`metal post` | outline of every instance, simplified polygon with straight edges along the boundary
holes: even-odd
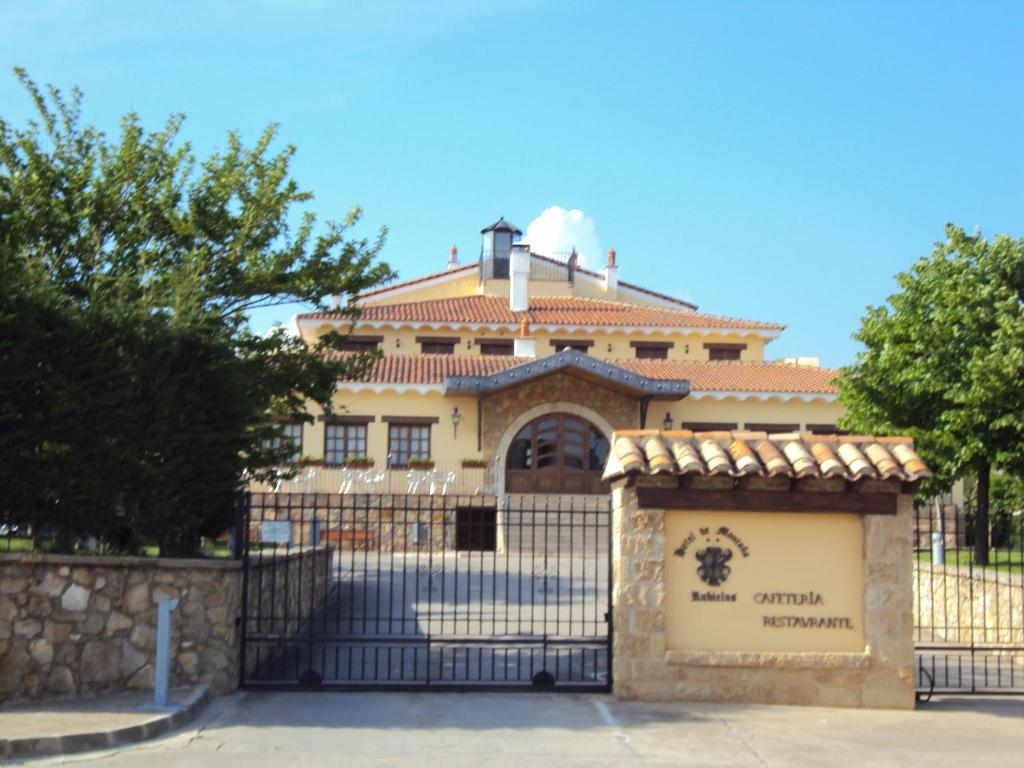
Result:
[[[936,531],[931,533],[931,547],[932,565],[945,565],[945,542],[943,533]]]
[[[169,677],[170,669],[169,659],[170,653],[171,614],[178,606],[179,600],[175,598],[162,597],[159,602],[158,607],[157,637],[154,694],[154,701],[151,708],[157,710],[168,710]]]

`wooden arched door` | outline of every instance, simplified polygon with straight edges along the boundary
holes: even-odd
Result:
[[[585,419],[571,414],[557,413],[539,417],[522,428],[512,441],[506,459],[506,491],[513,493],[607,493],[609,487],[600,479],[609,451],[608,441],[598,428]]]

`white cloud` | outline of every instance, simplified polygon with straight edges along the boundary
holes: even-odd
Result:
[[[594,219],[585,215],[583,211],[576,209],[568,210],[559,206],[550,206],[529,223],[523,241],[529,243],[533,252],[546,255],[558,256],[567,255],[575,247],[581,264],[602,264],[602,250],[596,232]]]

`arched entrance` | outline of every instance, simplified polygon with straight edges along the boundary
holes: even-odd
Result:
[[[596,494],[609,492],[607,485],[600,480],[609,450],[609,443],[602,431],[585,418],[565,411],[545,414],[534,419],[521,428],[512,439],[505,458],[505,491],[511,493],[553,493]]]

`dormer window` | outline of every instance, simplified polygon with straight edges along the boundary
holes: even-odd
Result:
[[[421,354],[453,355],[455,346],[460,341],[458,337],[441,337],[421,336],[416,338],[416,342],[420,344]]]
[[[631,341],[630,345],[635,351],[635,357],[638,359],[667,359],[668,355],[668,350],[674,346],[674,342],[638,341]]]

